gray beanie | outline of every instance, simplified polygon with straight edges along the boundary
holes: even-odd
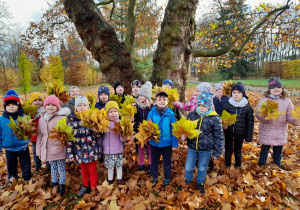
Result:
[[[212,87],[210,83],[205,82],[201,82],[203,83],[198,84],[196,88],[201,92],[211,92]]]
[[[215,91],[217,91],[219,89],[223,89],[223,83],[216,83],[215,86]]]
[[[78,86],[72,86],[69,90],[68,92],[70,96],[70,94],[72,89],[77,88],[81,96],[81,91]]]
[[[151,102],[152,90],[149,86],[148,87],[145,83],[145,85],[142,85],[138,92],[138,95],[140,95],[144,96],[150,100]]]
[[[87,98],[83,96],[78,96],[80,97],[75,98],[75,106],[74,107],[76,111],[77,106],[82,103],[87,105],[89,108],[89,102]]]
[[[143,85],[150,87],[148,88],[152,89],[152,83],[150,81],[146,81],[147,82]]]

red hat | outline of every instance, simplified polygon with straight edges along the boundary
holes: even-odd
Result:
[[[44,107],[45,109],[46,105],[52,104],[56,106],[58,109],[59,111],[60,107],[60,102],[58,98],[54,95],[51,95],[47,97],[44,102]]]

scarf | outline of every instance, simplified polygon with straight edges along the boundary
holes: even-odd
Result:
[[[148,107],[147,104],[143,103],[138,103],[139,108],[143,109],[143,110],[147,108]]]
[[[160,115],[163,115],[166,111],[168,107],[169,106],[167,106],[163,108],[159,108],[156,104],[155,108]]]
[[[19,110],[13,113],[7,112],[9,111],[4,110],[2,115],[4,116],[2,117],[8,118],[12,117],[15,121],[18,117],[19,116],[20,116],[24,115],[24,111],[22,107],[19,109]]]
[[[240,102],[236,102],[232,97],[229,99],[229,103],[235,107],[245,107],[248,103],[248,101],[244,96]]]
[[[202,117],[209,114],[214,110],[211,108],[206,112],[205,113],[201,113],[199,109],[198,108],[197,106],[196,110],[198,114]]]
[[[48,114],[47,111],[44,115],[44,118],[47,123],[55,113],[51,114]]]
[[[281,95],[276,96],[271,94],[269,94],[269,97],[275,99],[277,99],[281,97]]]

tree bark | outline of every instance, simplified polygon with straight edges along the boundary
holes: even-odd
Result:
[[[196,28],[195,21],[195,14],[198,2],[198,0],[169,0],[165,12],[163,21],[161,27],[161,32],[158,39],[158,45],[153,58],[153,72],[150,80],[155,84],[161,85],[163,79],[169,78],[174,82],[174,86],[177,87],[180,95],[180,100],[185,100],[185,91],[187,83],[187,78],[190,71],[192,56],[192,47],[195,37],[195,32]]]

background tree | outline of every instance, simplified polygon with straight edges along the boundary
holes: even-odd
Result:
[[[20,74],[20,75],[22,78],[21,82],[20,80],[21,92],[25,94],[25,98],[26,98],[26,94],[29,92],[31,85],[31,75],[30,71],[33,69],[33,65],[29,59],[27,58],[25,53],[23,52],[22,52],[19,59],[18,60],[18,67]]]
[[[43,81],[45,86],[48,84],[64,85],[64,72],[63,70],[61,58],[58,56],[50,55],[49,59],[48,60],[49,64],[44,64],[43,68],[41,70],[40,76],[42,81]]]

